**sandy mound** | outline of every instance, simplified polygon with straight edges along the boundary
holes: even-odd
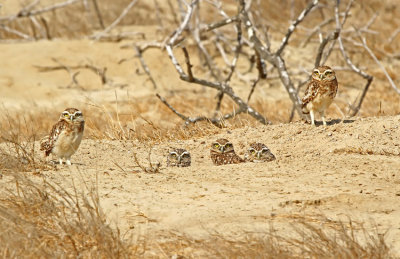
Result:
[[[325,216],[335,222],[350,217],[356,222],[374,223],[383,231],[389,229],[388,243],[400,251],[400,231],[395,226],[400,225],[400,212],[397,205],[400,197],[399,180],[400,158],[400,116],[349,120],[342,122],[334,121],[326,128],[297,123],[228,130],[221,134],[185,141],[167,142],[152,146],[151,162],[161,162],[161,173],[149,174],[140,171],[133,159],[133,153],[137,154],[140,162],[148,166],[148,147],[134,141],[106,141],[84,140],[72,160],[73,166],[57,166],[57,171],[45,171],[39,176],[31,176],[39,180],[40,176],[71,190],[73,182],[80,191],[85,189],[84,183],[89,186],[97,185],[102,205],[111,222],[116,223],[124,232],[153,234],[171,230],[178,230],[195,236],[207,234],[210,229],[226,234],[244,231],[264,231],[270,223],[282,228],[293,222],[297,215],[304,217],[311,222],[322,222]],[[209,144],[218,137],[228,138],[232,141],[238,154],[242,156],[250,143],[256,141],[266,143],[277,157],[276,161],[265,163],[246,163],[237,165],[213,166],[209,156]],[[192,153],[192,166],[188,168],[176,168],[166,167],[165,156],[170,147],[184,147]],[[4,176],[0,183],[5,187],[11,179]]]

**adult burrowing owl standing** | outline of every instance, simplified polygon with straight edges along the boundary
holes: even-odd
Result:
[[[307,114],[310,113],[311,121],[312,125],[315,125],[314,119],[315,117],[315,112],[319,112],[321,116],[324,125],[326,125],[325,115],[325,111],[329,106],[332,102],[337,93],[338,85],[335,73],[329,66],[321,66],[313,70],[312,79],[309,83],[304,96],[302,99],[302,107],[303,113]]]
[[[167,157],[167,166],[187,167],[191,165],[191,156],[189,152],[187,150],[183,149],[175,149],[171,151],[170,151]]]
[[[81,142],[83,134],[84,128],[84,120],[83,115],[81,111],[75,108],[66,108],[62,113],[57,123],[53,126],[49,136],[45,137],[42,141],[40,150],[44,150],[47,157],[50,153],[54,155],[59,159],[59,163],[62,164],[64,158],[67,165],[71,165],[70,159],[72,155],[76,152]]]
[[[245,155],[245,159],[246,161],[255,162],[265,162],[272,161],[276,159],[275,157],[270,150],[265,144],[259,143],[252,143],[247,151]]]
[[[211,158],[214,164],[216,165],[235,164],[245,162],[244,160],[235,153],[233,146],[233,144],[226,139],[219,139],[212,143],[210,152]]]

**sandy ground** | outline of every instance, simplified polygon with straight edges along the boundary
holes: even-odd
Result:
[[[123,232],[153,234],[172,230],[176,230],[196,236],[202,236],[211,230],[226,234],[231,234],[243,231],[267,231],[269,223],[282,228],[301,216],[308,221],[327,225],[350,218],[356,222],[366,222],[367,229],[374,223],[382,233],[389,229],[387,240],[396,252],[400,252],[400,209],[398,205],[400,197],[400,130],[400,116],[373,118],[360,118],[339,123],[334,121],[327,127],[314,127],[300,123],[285,124],[223,131],[219,134],[185,141],[168,142],[153,146],[151,160],[162,164],[161,172],[156,174],[139,172],[133,158],[133,153],[137,153],[141,162],[147,166],[148,148],[136,142],[84,140],[78,152],[74,155],[71,167],[57,165],[57,171],[45,171],[41,176],[72,191],[72,181],[80,191],[88,192],[83,182],[90,186],[97,182],[101,203],[110,221],[117,224]],[[257,141],[266,143],[277,157],[276,161],[265,163],[248,163],[237,165],[213,166],[209,156],[210,142],[220,137],[228,138],[234,143],[237,153],[242,156],[250,142]],[[170,147],[184,147],[192,153],[192,166],[188,168],[176,168],[166,167],[165,156]],[[2,186],[12,180],[3,176]]]

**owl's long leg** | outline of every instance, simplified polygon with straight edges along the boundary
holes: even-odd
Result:
[[[61,158],[59,158],[59,164],[62,165],[63,163],[63,159]]]
[[[66,159],[66,163],[68,166],[72,166],[71,165],[70,159]]]
[[[314,117],[315,119],[314,115],[314,111],[312,110],[310,110],[310,113],[311,123],[314,127],[315,125],[315,124]]]
[[[327,125],[325,118],[325,112],[323,111],[319,113],[321,114],[320,115],[322,119],[324,127],[325,126]]]

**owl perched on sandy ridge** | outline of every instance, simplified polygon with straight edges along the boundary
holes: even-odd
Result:
[[[212,143],[210,153],[211,158],[214,164],[216,165],[235,164],[245,162],[245,160],[244,160],[235,153],[234,148],[232,143],[226,139],[221,138]]]
[[[308,85],[303,98],[302,99],[302,110],[304,114],[310,114],[311,120],[312,125],[315,125],[314,119],[315,117],[315,112],[319,112],[323,122],[323,125],[326,125],[325,115],[325,111],[329,106],[332,102],[337,92],[338,87],[338,83],[336,77],[335,71],[328,66],[321,66],[314,69],[312,74],[312,78]]]
[[[58,158],[61,165],[65,159],[67,165],[71,165],[70,159],[72,155],[76,152],[81,142],[83,134],[85,122],[81,111],[75,108],[66,108],[62,113],[57,123],[53,126],[49,136],[42,139],[41,144],[40,150],[45,151],[46,156],[52,154]]]
[[[167,157],[167,166],[172,167],[172,166],[181,167],[187,167],[191,165],[191,156],[189,152],[187,150],[179,148],[180,149],[175,149],[169,152],[168,156]]]
[[[259,143],[252,143],[247,151],[245,155],[245,159],[246,161],[255,162],[266,162],[275,160],[276,158],[265,144]]]

